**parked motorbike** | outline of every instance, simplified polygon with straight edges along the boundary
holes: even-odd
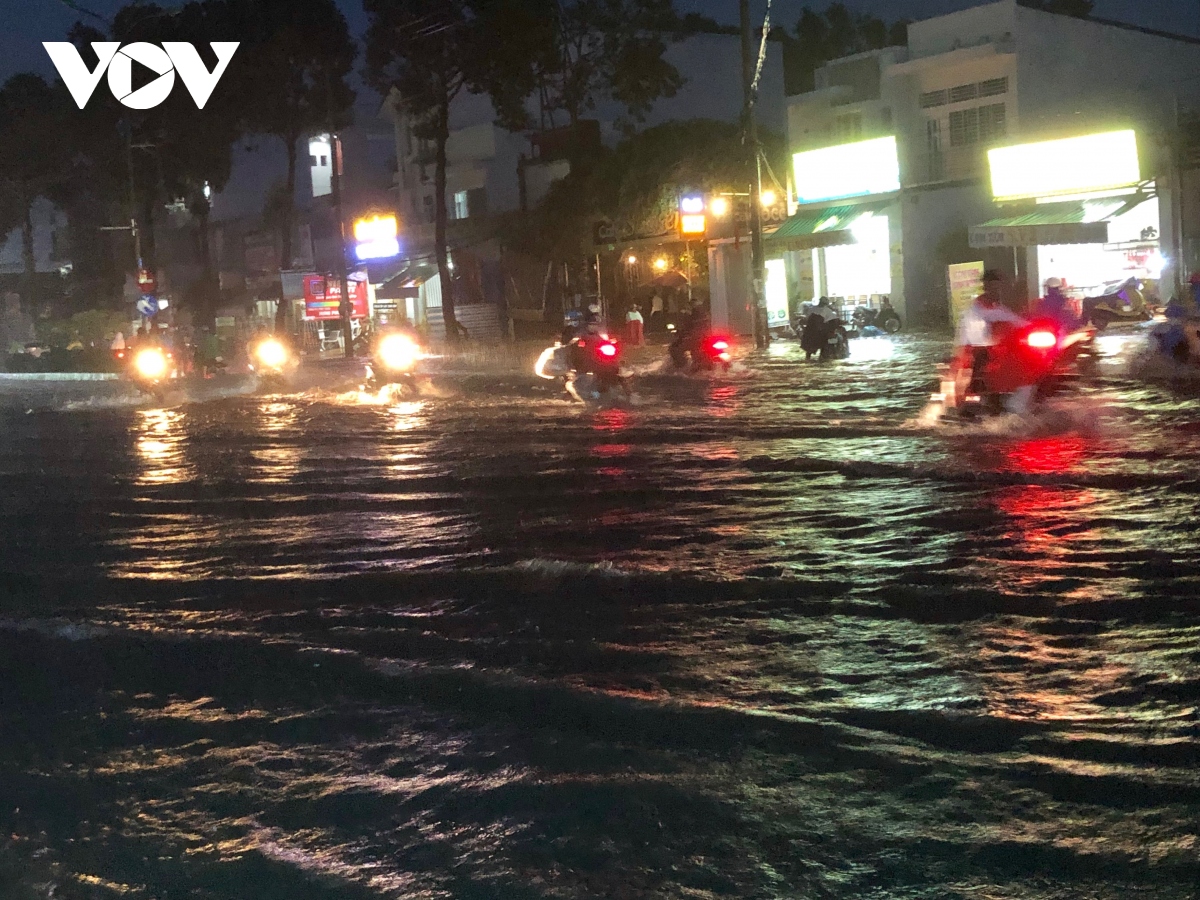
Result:
[[[289,376],[298,365],[298,361],[283,341],[273,337],[267,337],[252,345],[250,349],[250,369],[257,375],[259,388],[265,390],[283,391],[287,389]]]
[[[163,402],[169,382],[177,375],[176,364],[172,354],[167,350],[158,346],[149,346],[127,351],[118,351],[128,362],[127,376],[141,392],[151,396],[158,402]]]
[[[1145,322],[1151,320],[1153,316],[1145,297],[1143,283],[1136,278],[1130,278],[1122,282],[1114,282],[1104,286],[1102,295],[1091,298],[1087,298],[1082,301],[1082,317],[1084,322],[1102,330],[1113,324]]]
[[[629,399],[632,393],[628,377],[622,374],[620,345],[614,340],[606,335],[583,335],[565,344],[557,343],[543,352],[535,366],[535,374],[544,379],[559,381],[567,393],[577,401],[582,402],[621,398]]]
[[[1080,362],[1092,351],[1095,329],[1087,327],[1065,332],[1054,320],[1043,319],[1018,327],[999,322],[992,326],[998,342],[990,348],[964,348],[941,372],[941,391],[932,398],[943,405],[945,410],[966,418],[1006,413],[1027,414],[1078,376]]]
[[[852,321],[855,331],[861,334],[868,328],[875,328],[887,334],[897,334],[901,329],[902,323],[898,314],[894,308],[890,306],[877,310],[866,306],[859,306],[854,311]]]
[[[415,392],[418,390],[417,379],[417,367],[424,354],[416,340],[404,333],[391,333],[380,338],[366,367],[366,382],[363,389],[376,392],[393,385]]]

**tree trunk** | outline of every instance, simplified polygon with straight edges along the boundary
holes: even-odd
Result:
[[[281,247],[280,260],[281,270],[290,270],[293,263],[293,239],[294,201],[297,173],[297,137],[290,136],[286,139],[287,149],[287,165],[286,198],[283,208],[280,227]],[[275,333],[282,333],[286,328],[287,303],[282,296],[282,273],[280,282],[281,294],[277,306],[275,322]]]
[[[435,254],[437,260],[442,298],[442,310],[447,344],[457,344],[461,336],[460,327],[455,314],[455,305],[448,256],[447,233],[447,146],[449,135],[449,97],[445,96],[437,115],[435,189]]]
[[[24,271],[24,286],[22,298],[26,312],[35,317],[38,315],[36,282],[37,278],[35,246],[34,241],[34,225],[32,217],[33,200],[24,203],[24,219],[22,225],[22,252]]]

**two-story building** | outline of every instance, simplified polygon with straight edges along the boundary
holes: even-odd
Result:
[[[1171,286],[1188,252],[1183,239],[1185,208],[1177,146],[1182,101],[1200,61],[1200,41],[1103,20],[1084,20],[1027,8],[1016,0],[1000,1],[910,25],[907,47],[876,51],[832,62],[817,72],[817,90],[792,99],[788,113],[793,215],[767,242],[780,289],[796,302],[829,295],[852,305],[889,296],[907,319],[933,325],[948,319],[947,265],[976,261],[1007,272],[1013,280],[1015,302],[1036,298],[1046,277],[1061,276],[1078,296],[1093,294],[1107,284],[1130,276]]]

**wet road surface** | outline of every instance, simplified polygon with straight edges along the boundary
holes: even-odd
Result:
[[[785,343],[711,382],[644,373],[632,409],[571,406],[525,375],[443,377],[425,397],[380,401],[340,384],[277,397],[214,393],[159,409],[127,397],[0,394],[0,709],[0,897],[265,898],[1195,898],[1200,880],[1200,414],[1196,395],[1108,376],[1030,422],[952,428],[926,415],[938,340],[857,341],[851,361],[809,366]]]

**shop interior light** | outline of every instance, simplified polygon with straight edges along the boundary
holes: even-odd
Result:
[[[895,136],[881,138],[824,148],[795,154],[793,160],[796,195],[800,203],[806,203],[899,191],[900,183],[897,142]]]
[[[709,203],[709,209],[712,214],[717,217],[724,217],[730,212],[730,204],[728,199],[724,197],[716,197]]]
[[[686,196],[681,199],[680,204],[680,211],[685,214],[699,214],[703,213],[705,206],[703,196]]]
[[[814,230],[814,233],[821,233],[834,228],[839,224],[840,220],[838,216],[832,215],[819,224]]]
[[[998,200],[1042,198],[1111,190],[1140,183],[1141,175],[1136,133],[1127,130],[993,149],[988,153],[994,197]]]
[[[869,237],[874,233],[874,212],[867,212],[853,221],[850,227],[851,233],[859,243],[865,243]]]

